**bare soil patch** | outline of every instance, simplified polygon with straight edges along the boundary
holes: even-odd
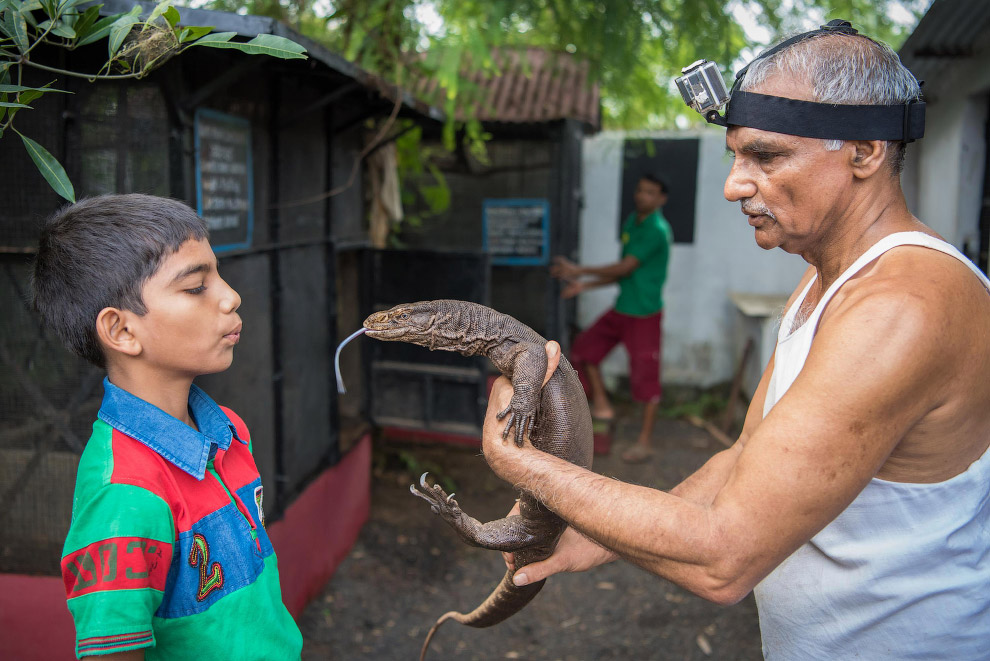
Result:
[[[455,493],[464,511],[484,522],[505,515],[516,496],[513,490],[490,472],[479,450],[442,445],[409,445],[376,440],[371,516],[353,550],[322,593],[306,610],[299,623],[305,639],[303,659],[416,660],[425,634],[438,616],[449,610],[467,611],[480,604],[505,573],[500,553],[469,547],[421,501],[409,493],[408,488],[424,469]],[[627,563],[616,562],[587,573],[554,576],[533,603],[505,622],[487,629],[472,629],[450,621],[440,629],[431,646],[430,659],[492,660],[497,659],[600,660],[750,660],[762,658],[756,608],[751,595],[734,607],[719,607]],[[659,419],[655,433],[657,451],[650,461],[637,465],[624,464],[618,455],[636,435],[636,410],[621,405],[611,453],[595,456],[595,471],[624,481],[669,490],[722,448],[708,433],[683,421]]]

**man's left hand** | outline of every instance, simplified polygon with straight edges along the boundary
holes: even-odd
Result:
[[[502,375],[495,382],[491,391],[483,429],[483,450],[486,460],[495,473],[504,479],[507,477],[501,472],[507,466],[507,462],[522,459],[514,442],[502,436],[506,420],[497,419],[498,413],[508,407],[513,394],[511,382]],[[551,339],[545,346],[547,357],[547,369],[543,383],[544,387],[558,366],[561,356],[559,344]],[[532,448],[527,435],[524,448]]]

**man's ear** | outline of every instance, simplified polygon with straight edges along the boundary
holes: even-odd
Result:
[[[851,155],[851,164],[854,176],[860,179],[868,178],[877,172],[886,161],[888,154],[886,141],[876,140],[868,141],[863,140],[859,141],[850,141],[854,149]]]
[[[130,326],[133,313],[111,307],[106,307],[99,312],[96,321],[96,331],[101,343],[106,350],[124,354],[130,356],[137,356],[142,350],[140,342]]]

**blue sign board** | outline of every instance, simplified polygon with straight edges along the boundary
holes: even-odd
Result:
[[[483,204],[483,247],[491,256],[491,263],[498,265],[546,265],[549,261],[549,202],[545,199],[529,199],[508,198],[504,199],[484,199]]]
[[[206,220],[214,252],[219,252],[250,247],[253,233],[253,177],[250,121],[213,110],[200,108],[195,112],[194,127],[197,213]]]

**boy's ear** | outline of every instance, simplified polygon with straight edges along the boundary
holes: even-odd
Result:
[[[96,321],[96,328],[98,337],[106,349],[130,356],[136,356],[140,353],[142,348],[140,342],[129,326],[131,319],[132,313],[112,307],[106,307],[99,312]]]

